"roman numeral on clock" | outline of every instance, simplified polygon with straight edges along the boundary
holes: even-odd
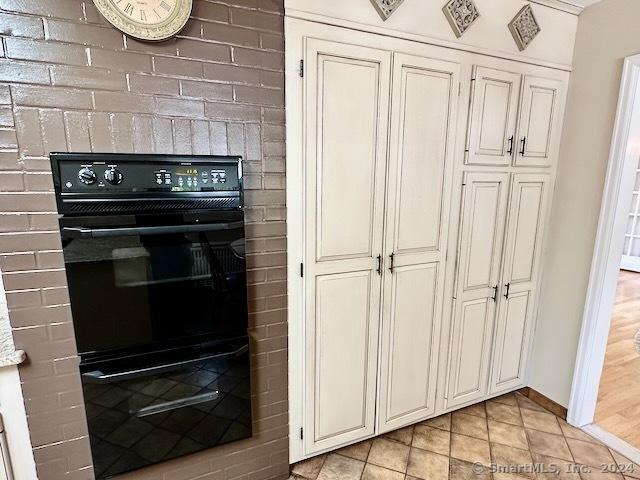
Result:
[[[128,3],[124,9],[124,12],[129,15],[132,15],[134,11],[134,8],[132,4],[130,3]]]
[[[166,10],[168,13],[171,9],[171,6],[164,1],[163,0],[160,4],[160,6]]]
[[[140,13],[140,17],[141,21],[147,21],[147,16],[145,11],[143,10],[141,10]]]

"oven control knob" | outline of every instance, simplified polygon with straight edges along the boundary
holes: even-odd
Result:
[[[109,184],[113,185],[117,185],[121,184],[124,178],[122,172],[115,168],[111,168],[106,170],[104,175],[105,179]]]
[[[84,167],[79,171],[78,176],[80,182],[86,185],[91,185],[95,184],[97,180],[97,176],[92,169],[88,167]]]

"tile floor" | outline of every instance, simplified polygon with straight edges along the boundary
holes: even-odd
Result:
[[[640,467],[600,443],[580,430],[576,429],[519,393],[512,393],[372,439],[293,465],[291,480],[530,480],[534,479],[587,480],[609,480],[640,479]]]

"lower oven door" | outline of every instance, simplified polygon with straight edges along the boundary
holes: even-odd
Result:
[[[87,416],[96,478],[101,479],[187,454],[251,436],[251,415],[248,337],[222,343],[198,352],[187,349],[176,349],[170,352],[152,353],[146,355],[86,361],[82,359],[81,370]]]
[[[247,327],[247,297],[244,224],[242,212],[222,212],[190,216],[62,218],[61,223],[64,255],[78,351],[82,354],[137,348],[155,350],[245,335]]]

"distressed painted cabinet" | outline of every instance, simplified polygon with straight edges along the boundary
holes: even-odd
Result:
[[[289,143],[288,178],[289,268],[292,462],[329,451],[525,386],[532,333],[534,328],[543,242],[552,193],[567,78],[567,72],[397,39],[381,43],[378,35],[300,21],[293,23],[296,80],[290,82],[287,111],[290,136],[300,140]]]
[[[389,52],[320,40],[309,40],[307,44],[307,129],[305,194],[306,210],[306,278],[305,301],[306,333],[305,346],[306,386],[305,423],[307,448],[311,451],[335,446],[373,434],[375,429],[376,376],[378,344],[379,309],[381,302],[381,278],[377,270],[377,257],[382,254],[384,193],[391,56]]]
[[[389,160],[388,164],[385,238],[385,251],[388,267],[384,273],[378,416],[379,432],[389,431],[423,419],[435,412],[437,365],[444,283],[449,213],[450,181],[454,160],[453,149],[455,142],[454,129],[457,111],[460,66],[454,63],[395,53],[394,58]]]

